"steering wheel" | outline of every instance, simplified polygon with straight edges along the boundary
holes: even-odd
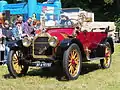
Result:
[[[73,27],[77,29],[80,29],[82,26],[82,24],[80,20],[78,19],[71,19],[71,20],[73,23]]]
[[[79,19],[72,19],[71,20],[73,23],[72,27],[73,25],[74,29],[72,36],[74,37],[78,34],[77,33],[81,31],[82,24]]]
[[[84,13],[80,13],[78,16],[78,18],[82,23],[86,21],[86,15]]]

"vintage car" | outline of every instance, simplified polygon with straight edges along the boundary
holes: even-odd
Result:
[[[72,25],[68,27],[64,27],[61,25],[63,27],[50,27],[43,29],[45,30],[38,35],[37,35],[31,38],[32,37],[25,37],[21,40],[15,42],[15,41],[9,45],[10,49],[10,51],[8,61],[7,63],[8,69],[10,73],[13,77],[17,77],[17,76],[26,74],[28,70],[29,66],[37,66],[43,68],[47,68],[51,67],[57,63],[58,62],[62,64],[61,67],[63,70],[63,75],[67,78],[65,79],[72,80],[77,79],[79,75],[81,72],[82,62],[91,61],[96,60],[94,59],[100,60],[101,67],[104,69],[109,68],[111,64],[112,57],[111,57],[114,51],[114,45],[111,37],[108,37],[109,27],[104,28],[104,33],[102,29],[102,31],[96,32],[92,28],[91,32],[89,29],[89,32],[86,30],[81,31],[81,25],[80,23],[79,25],[79,20],[76,20],[78,23],[74,25]]]

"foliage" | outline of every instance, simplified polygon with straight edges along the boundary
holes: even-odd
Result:
[[[104,2],[108,4],[112,4],[113,2],[113,0],[104,0]]]
[[[89,1],[87,0],[73,0],[75,1],[71,0],[62,0],[62,6],[65,8],[78,7],[82,8],[83,9],[88,9],[88,5]]]
[[[116,26],[116,31],[119,32],[120,30],[120,17],[116,17],[118,18],[114,21],[117,21],[115,22]]]

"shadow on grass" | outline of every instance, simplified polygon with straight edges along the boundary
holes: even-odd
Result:
[[[5,78],[6,79],[14,79],[10,74],[6,74],[2,76]]]
[[[27,75],[30,76],[39,76],[43,78],[52,78],[50,77],[57,78],[55,79],[62,81],[60,80],[65,81],[66,81],[65,77],[63,77],[63,73],[62,69],[58,68],[60,69],[55,69],[57,70],[54,69],[50,70],[46,70],[42,69],[44,70],[38,69],[34,69],[28,72]],[[88,63],[83,63],[81,74],[81,75],[88,74],[90,72],[96,71],[96,70],[100,69],[100,66],[98,64],[90,63],[92,64]]]
[[[48,69],[38,69],[30,68],[30,72],[29,70],[27,74],[25,75],[27,76],[40,76],[42,78],[56,78],[58,80],[62,81],[66,81],[65,77],[62,76],[64,76],[63,73],[62,69],[60,68],[54,69],[56,68]],[[81,74],[81,75],[88,74],[90,72],[96,71],[96,70],[100,69],[100,66],[98,64],[90,63],[92,64],[87,63],[83,63]],[[4,75],[3,77],[7,79],[10,78],[11,80],[12,77],[8,74]]]
[[[81,75],[88,74],[90,72],[97,71],[95,70],[101,69],[99,65],[100,64],[90,63],[83,63],[81,74]]]
[[[63,73],[62,69],[57,67],[58,68],[51,68],[37,69],[31,69],[27,74],[27,76],[39,76],[43,78],[52,78],[50,77],[55,78],[58,80],[63,76],[63,75],[62,71]]]

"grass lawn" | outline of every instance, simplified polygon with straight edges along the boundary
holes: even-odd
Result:
[[[83,66],[82,71],[82,75],[80,75],[78,79],[73,81],[60,81],[57,79],[55,78],[57,77],[50,72],[47,72],[43,71],[30,69],[27,75],[23,77],[14,79],[6,78],[7,74],[8,74],[7,67],[8,66],[0,66],[0,90],[120,90],[120,44],[116,44],[115,47],[115,53],[114,53],[112,58],[113,58],[111,66],[109,69],[104,69],[104,70],[99,67],[99,60],[94,62],[86,63]]]

